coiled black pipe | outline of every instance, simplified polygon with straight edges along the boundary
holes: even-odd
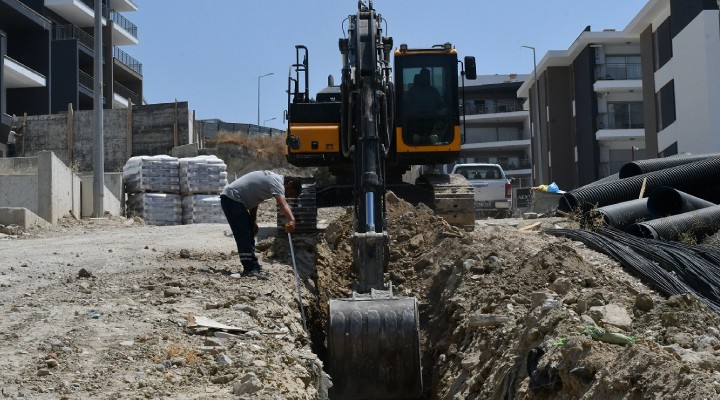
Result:
[[[720,229],[720,206],[717,205],[685,213],[638,223],[630,225],[625,228],[625,232],[640,237],[659,239],[670,241],[676,241],[684,235],[688,235],[696,241],[701,241],[705,236],[713,234]]]
[[[595,226],[600,217],[605,224],[621,230],[634,223],[645,221],[653,218],[648,211],[648,198],[642,198],[609,205],[588,211],[588,218],[583,220],[583,226]]]
[[[625,178],[673,167],[707,159],[720,157],[720,153],[707,153],[709,154],[689,155],[681,155],[664,158],[660,158],[644,160],[639,160],[626,163],[620,169],[619,174],[619,178]]]
[[[569,213],[579,210],[586,212],[595,207],[600,207],[638,198],[645,179],[646,181],[645,196],[661,186],[670,186],[688,193],[693,194],[704,192],[706,188],[720,185],[720,158],[713,158],[645,174],[617,180],[602,184],[573,190],[564,194],[559,201],[558,210],[562,212]]]
[[[675,215],[708,207],[715,205],[714,203],[691,195],[671,187],[664,186],[656,189],[652,192],[647,200],[647,210],[652,217],[650,219],[666,217],[671,215]]]

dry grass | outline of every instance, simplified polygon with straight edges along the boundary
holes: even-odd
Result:
[[[261,154],[266,155],[269,157],[284,157],[286,152],[285,137],[282,135],[276,135],[272,136],[266,135],[259,136],[255,135],[251,136],[243,134],[236,134],[222,131],[219,132],[215,141],[216,144],[225,143],[237,144],[254,150]]]
[[[182,357],[188,365],[194,365],[200,361],[197,352],[189,345],[171,341],[167,345],[164,349],[162,348],[159,349],[154,361],[159,363],[165,360],[171,360],[177,357]]]

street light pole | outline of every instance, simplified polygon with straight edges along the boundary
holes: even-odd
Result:
[[[272,72],[262,75],[258,76],[257,93],[257,121],[258,129],[260,126],[260,80],[263,76],[264,77],[274,74]]]
[[[543,184],[543,169],[542,138],[541,120],[540,109],[539,82],[539,78],[537,74],[536,51],[535,47],[523,45],[522,47],[532,50],[533,58],[535,86],[536,108],[537,143],[537,164],[537,173],[535,177],[536,180],[535,185]]]
[[[274,118],[267,119],[263,121],[263,126],[266,126],[266,123],[273,120],[277,119],[276,117],[272,117]],[[272,130],[270,127],[269,132],[270,136],[272,136]]]

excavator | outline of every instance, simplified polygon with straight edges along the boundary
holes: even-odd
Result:
[[[326,166],[335,178],[334,182],[316,190],[319,205],[322,194],[336,198],[349,194],[354,208],[353,261],[352,270],[358,275],[350,298],[329,300],[327,335],[327,369],[333,381],[332,399],[382,399],[421,398],[423,390],[420,349],[418,303],[416,298],[395,295],[392,282],[384,280],[389,260],[388,220],[385,195],[388,190],[427,200],[436,212],[452,224],[471,228],[474,224],[473,188],[463,176],[431,172],[420,176],[412,184],[403,181],[403,175],[413,165],[449,164],[458,158],[461,143],[458,77],[476,79],[474,57],[465,57],[464,63],[459,60],[456,49],[449,43],[414,49],[402,44],[394,50],[394,66],[389,62],[394,40],[383,35],[383,17],[374,9],[372,0],[367,2],[360,0],[356,14],[347,16],[346,36],[338,40],[342,58],[341,83],[335,86],[332,77],[328,77],[328,86],[311,98],[308,86],[309,67],[307,46],[296,45],[296,62],[291,65],[288,80],[287,138],[287,159],[293,165],[303,167]]]

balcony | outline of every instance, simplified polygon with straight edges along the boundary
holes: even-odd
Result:
[[[94,0],[45,0],[45,6],[65,19],[75,25],[81,28],[88,28],[94,26]],[[103,4],[102,9],[102,16],[106,19],[109,15],[109,10]]]
[[[5,56],[3,65],[2,65],[5,84],[7,89],[43,87],[47,86],[47,80],[45,76],[7,56]]]
[[[53,28],[53,40],[76,40],[85,46],[91,51],[95,50],[94,49],[94,37],[86,32],[73,25],[58,25]]]
[[[621,113],[600,113],[597,117],[597,125],[598,129],[596,133],[596,140],[601,141],[618,141],[640,139],[644,139],[645,134],[644,125],[644,116],[642,112],[623,112]]]
[[[489,123],[504,122],[510,123],[515,122],[522,122],[526,120],[528,116],[528,111],[523,109],[523,102],[518,101],[513,103],[485,105],[485,106],[469,104],[465,106],[465,123],[481,123],[485,122]]]
[[[594,92],[601,93],[607,94],[612,93],[631,93],[635,92],[642,93],[642,87],[641,64],[632,64],[607,64],[597,65],[595,71]]]
[[[127,88],[118,82],[114,82],[113,86],[114,90],[113,97],[113,108],[128,108],[130,100],[134,104],[139,104],[140,99],[138,94]]]
[[[114,58],[127,67],[141,76],[142,76],[142,64],[119,48],[115,47],[114,50]]]
[[[110,0],[110,7],[114,10],[122,12],[130,12],[138,10],[138,6],[131,0]]]
[[[79,85],[84,88],[91,93],[95,92],[94,91],[94,77],[82,71],[79,71]],[[107,85],[103,83],[103,93],[106,91]]]
[[[530,139],[529,132],[522,129],[512,128],[501,128],[493,127],[491,128],[481,128],[467,129],[464,144],[461,145],[461,150],[526,150],[530,145]]]
[[[138,45],[138,37],[137,39],[138,30],[137,26],[131,22],[125,17],[114,9],[110,14],[111,18],[114,22],[113,27],[113,45],[117,46],[128,45]]]

